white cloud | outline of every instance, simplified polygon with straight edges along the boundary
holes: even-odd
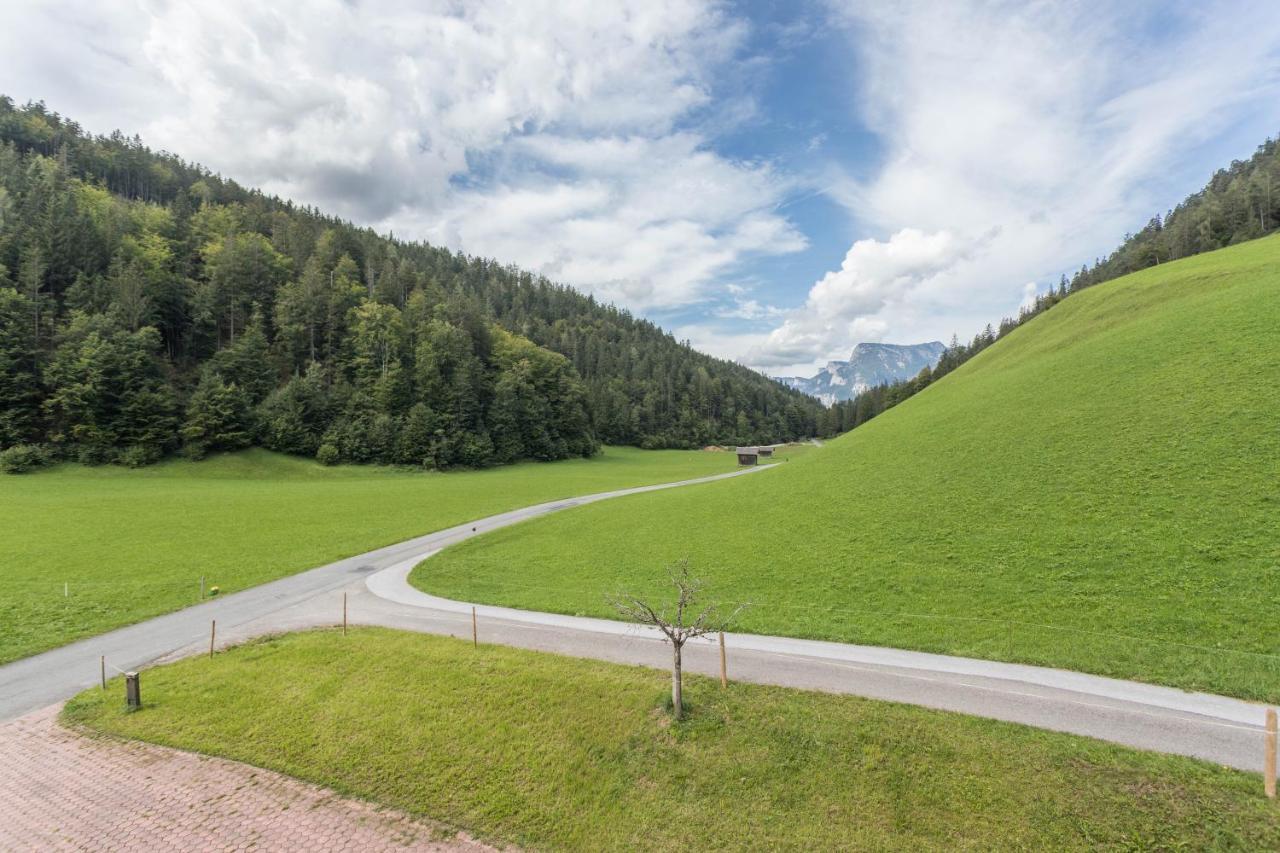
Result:
[[[100,132],[123,124],[151,144],[177,152],[249,184],[406,237],[430,237],[458,249],[514,262],[633,308],[670,307],[704,300],[713,280],[753,256],[799,250],[805,239],[773,209],[791,184],[764,163],[738,162],[714,153],[694,122],[702,115],[750,115],[753,105],[717,98],[716,75],[743,50],[747,27],[717,6],[694,0],[489,0],[461,3],[452,0],[308,1],[284,5],[245,0],[111,2],[40,8],[11,17],[8,35],[0,34],[0,75],[18,98],[41,97]],[[96,75],[77,75],[75,61],[56,67],[42,55],[66,34]],[[80,13],[95,20],[93,30],[73,24]],[[100,44],[111,58],[92,52]]]
[[[151,124],[149,132],[178,142],[204,161],[232,157],[246,180],[275,184],[294,193],[325,192],[337,173],[367,179],[386,174],[386,192],[375,199],[379,215],[394,206],[438,202],[451,177],[468,172],[468,155],[486,153],[518,134],[562,123],[579,130],[666,129],[681,115],[710,97],[695,48],[716,58],[733,49],[735,34],[716,32],[717,17],[680,0],[621,9],[581,3],[490,2],[486,3],[411,2],[351,3],[321,0],[281,7],[244,0],[195,3],[149,2],[144,55],[182,99],[185,109]]]
[[[758,320],[769,318],[774,318],[785,315],[786,311],[775,306],[764,304],[755,299],[735,299],[732,306],[723,306],[715,310],[715,315],[723,319]]]
[[[855,56],[856,102],[867,124],[880,138],[886,158],[869,178],[835,180],[828,194],[848,207],[864,230],[883,235],[914,229],[927,234],[946,233],[968,249],[965,258],[883,298],[884,287],[840,287],[841,273],[831,273],[814,287],[805,306],[757,343],[747,360],[764,367],[790,358],[814,366],[827,358],[844,326],[852,322],[840,350],[877,331],[903,343],[970,334],[989,322],[1016,311],[1028,279],[1047,285],[1061,273],[1114,248],[1123,234],[1201,185],[1208,176],[1201,162],[1226,165],[1223,154],[1205,157],[1200,149],[1220,136],[1257,143],[1273,130],[1280,52],[1280,18],[1272,4],[1244,1],[1203,8],[1193,4],[973,3],[832,3],[834,14],[847,25]],[[818,301],[825,289],[834,297]]]
[[[879,339],[887,330],[887,324],[875,316],[892,303],[909,300],[916,289],[962,261],[970,247],[945,230],[927,234],[915,229],[903,229],[884,241],[868,239],[855,242],[846,255],[839,270],[830,272],[813,285],[803,306],[788,313],[786,319],[748,352],[747,362],[768,368],[833,358],[848,351],[854,342]]]
[[[414,228],[429,237],[476,254],[492,255],[634,308],[671,308],[708,299],[710,284],[751,256],[802,250],[805,238],[767,205],[787,191],[791,183],[764,164],[734,163],[708,150],[698,135],[676,132],[655,139],[641,136],[570,138],[547,134],[520,139],[509,146],[516,161],[498,171],[495,183],[455,193],[449,205]]]
[[[677,340],[688,340],[698,349],[713,356],[732,361],[740,361],[739,356],[758,340],[758,335],[750,332],[735,331],[733,327],[721,323],[707,322],[705,323],[691,323],[678,326],[671,330]]]
[[[1037,283],[1033,281],[1023,285],[1022,294],[1022,298],[1019,304],[1019,309],[1028,309],[1034,306],[1039,289]]]

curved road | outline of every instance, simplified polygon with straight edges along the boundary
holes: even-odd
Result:
[[[1264,706],[1240,700],[1053,669],[882,648],[775,637],[733,634],[726,637],[731,679],[851,694],[971,714],[1102,739],[1134,747],[1201,758],[1244,770],[1262,770]],[[408,586],[408,573],[418,563],[450,545],[491,530],[559,510],[604,499],[744,475],[765,469],[753,468],[727,474],[554,501],[485,518],[334,563],[0,667],[0,720],[61,701],[98,681],[100,654],[119,669],[132,669],[207,649],[210,619],[217,619],[219,646],[266,634],[340,622],[344,593],[352,623],[470,637],[472,605],[431,596]],[[667,667],[670,652],[653,632],[626,623],[476,605],[481,640],[609,661]],[[710,675],[718,673],[718,655],[713,642],[687,647],[686,669]]]

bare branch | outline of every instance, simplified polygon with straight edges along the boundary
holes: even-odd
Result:
[[[630,620],[658,628],[672,645],[673,657],[672,680],[672,703],[675,716],[679,720],[683,715],[682,694],[682,672],[681,655],[683,646],[688,640],[724,630],[748,605],[739,603],[727,617],[722,617],[716,603],[701,604],[700,600],[704,587],[704,580],[690,576],[688,559],[684,558],[667,567],[668,578],[677,590],[674,620],[667,620],[665,608],[658,609],[632,594],[620,593],[608,597],[608,601],[620,615]],[[698,615],[690,623],[686,623],[687,614],[696,610]]]
[[[687,635],[690,639],[716,633],[727,630],[741,613],[745,611],[751,604],[745,602],[737,605],[727,616],[721,616],[717,605],[709,605],[687,629]]]
[[[660,613],[655,611],[649,604],[629,594],[620,594],[610,597],[610,603],[620,614],[632,621],[656,627],[660,630],[674,642],[676,638],[673,634],[671,625]]]
[[[690,639],[725,630],[748,605],[740,604],[726,616],[721,616],[719,606],[713,602],[705,605],[690,622],[687,615],[698,607],[705,585],[704,580],[691,576],[688,560],[684,558],[667,567],[668,577],[678,593],[674,602],[675,618],[668,621],[664,608],[659,609],[631,594],[620,593],[610,597],[608,602],[626,619],[659,628],[675,645],[681,646]]]

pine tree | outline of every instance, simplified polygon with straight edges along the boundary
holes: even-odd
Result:
[[[37,436],[39,423],[40,388],[36,368],[37,357],[33,329],[29,322],[32,310],[25,297],[7,284],[7,271],[0,265],[0,449],[34,440]]]
[[[181,434],[185,442],[185,453],[194,458],[202,458],[207,452],[237,450],[251,445],[254,434],[254,422],[248,394],[234,383],[227,384],[216,370],[207,370],[189,401]]]

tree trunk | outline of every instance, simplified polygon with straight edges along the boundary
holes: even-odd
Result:
[[[681,646],[673,643],[672,699],[673,705],[673,714],[676,720],[681,720],[683,716],[682,689]]]

